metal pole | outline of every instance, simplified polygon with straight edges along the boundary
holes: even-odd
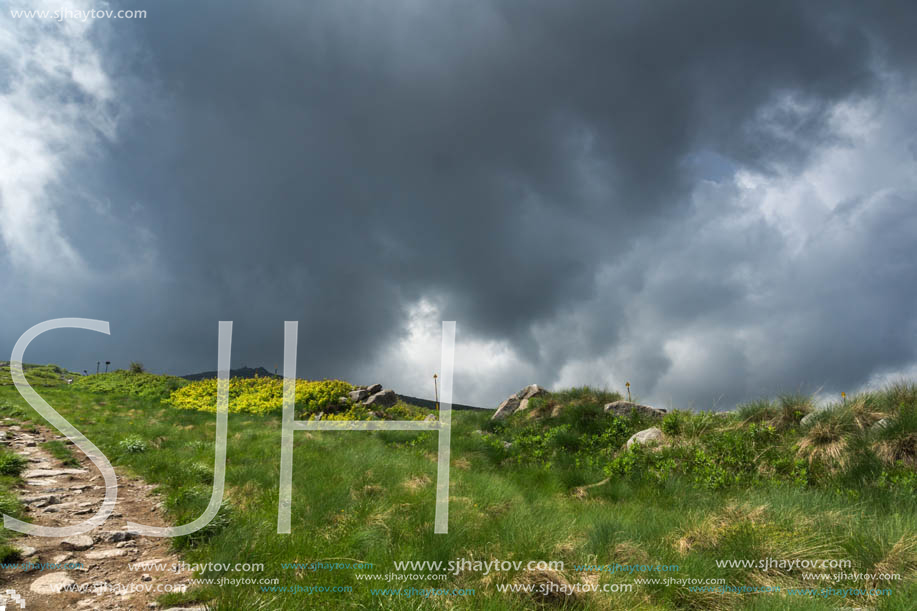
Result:
[[[434,373],[433,376],[434,380],[434,384],[435,400],[436,409],[439,410],[438,387],[438,377],[436,373]]]

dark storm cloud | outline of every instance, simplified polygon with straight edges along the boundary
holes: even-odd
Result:
[[[911,279],[914,267],[892,268],[853,296],[820,286],[821,278],[841,276],[832,243],[821,239],[807,245],[805,262],[783,260],[773,272],[771,257],[786,257],[787,237],[757,224],[729,237],[684,235],[686,227],[702,232],[710,218],[732,214],[729,202],[700,219],[690,196],[701,179],[726,176],[741,167],[767,175],[805,167],[815,150],[843,140],[829,120],[837,102],[880,96],[889,78],[907,77],[914,65],[913,8],[903,4],[881,16],[856,5],[780,2],[767,3],[597,2],[291,3],[279,6],[237,2],[158,2],[149,6],[149,18],[120,30],[108,50],[131,49],[133,60],[110,60],[132,79],[122,94],[131,111],[115,142],[74,170],[69,179],[113,204],[107,216],[66,212],[69,240],[94,268],[104,270],[156,248],[155,259],[135,276],[93,286],[93,294],[60,295],[41,312],[111,319],[115,335],[106,346],[122,360],[141,358],[155,368],[179,372],[213,368],[216,320],[236,320],[233,364],[272,365],[280,360],[283,320],[300,320],[300,374],[343,377],[401,336],[408,306],[425,297],[442,305],[441,318],[458,320],[460,337],[505,340],[551,384],[570,360],[600,358],[629,337],[633,348],[613,359],[647,387],[701,403],[720,393],[736,401],[762,385],[862,381],[878,368],[905,364],[914,358],[912,337],[892,333],[913,321],[899,274]],[[708,338],[708,362],[693,380],[666,380],[673,366],[665,341],[691,331]],[[774,350],[791,356],[750,377],[750,369],[764,366],[743,354],[734,330],[752,324],[774,333],[795,328]],[[856,236],[864,242],[907,219],[892,219],[893,210],[912,210],[912,202],[883,204]],[[863,344],[859,332],[838,345],[838,329],[861,328],[882,319],[885,340]],[[902,253],[858,246],[870,263],[842,274],[868,276],[871,264]],[[763,307],[755,300],[756,280],[779,293]],[[846,359],[818,357],[826,344],[856,355]],[[642,298],[653,322],[648,328],[633,311]],[[536,329],[554,325],[556,335],[547,345]],[[904,237],[886,245],[913,252]],[[148,245],[132,231],[139,226],[152,236]],[[615,269],[611,288],[598,277]],[[86,361],[85,344],[69,353]]]

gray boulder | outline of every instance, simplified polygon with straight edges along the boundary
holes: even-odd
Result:
[[[372,395],[381,392],[383,389],[382,385],[378,383],[377,383],[370,386],[366,389],[369,395]]]
[[[366,398],[370,396],[370,392],[365,389],[359,389],[348,392],[348,394],[350,401],[357,402],[365,400]]]
[[[88,535],[77,535],[64,539],[60,544],[62,549],[73,551],[82,551],[90,548],[94,545],[94,541],[92,537]]]
[[[654,427],[637,432],[625,442],[628,449],[635,443],[648,446],[660,444],[666,439],[661,429]]]
[[[547,394],[547,392],[536,384],[532,384],[515,393],[506,399],[500,404],[492,417],[493,420],[501,420],[506,418],[517,411],[523,410],[528,407],[530,398]]]
[[[665,409],[658,408],[642,405],[627,401],[622,400],[606,404],[604,407],[604,412],[623,417],[629,416],[634,409],[638,414],[646,416],[657,417],[661,417],[666,413]]]
[[[372,395],[363,402],[363,406],[371,407],[393,406],[397,401],[397,395],[393,390],[387,389],[389,390],[381,390]]]
[[[521,391],[523,393],[518,407],[516,411],[522,411],[528,408],[530,399],[540,396],[546,395],[547,391],[535,384],[531,384]]]

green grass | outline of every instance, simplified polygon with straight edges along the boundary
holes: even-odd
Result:
[[[725,577],[728,585],[864,587],[863,582],[804,582],[799,571],[716,568],[717,559],[850,559],[852,572],[899,571],[904,579],[889,585],[894,595],[869,598],[697,593],[679,585],[636,585],[630,593],[584,595],[563,600],[565,608],[616,609],[834,609],[845,605],[908,610],[917,596],[917,485],[910,442],[917,408],[917,391],[905,385],[833,406],[805,428],[798,424],[809,400],[790,396],[729,416],[673,412],[661,422],[605,415],[601,406],[619,394],[580,388],[535,399],[529,409],[498,424],[487,413],[455,412],[453,418],[449,535],[433,534],[437,435],[432,432],[295,432],[292,534],[276,534],[280,441],[280,415],[229,414],[226,504],[206,530],[173,541],[188,563],[264,563],[265,571],[256,574],[224,573],[224,577],[278,578],[281,586],[351,586],[351,593],[280,594],[261,591],[258,585],[208,587],[162,598],[163,605],[205,602],[214,609],[364,608],[369,609],[531,609],[535,601],[524,594],[498,593],[496,584],[520,581],[524,574],[463,572],[444,581],[422,579],[401,584],[357,580],[353,570],[301,571],[282,568],[281,563],[339,560],[373,562],[371,573],[393,573],[395,560],[562,560],[571,583],[583,578],[576,564],[676,564],[675,578]],[[92,394],[71,388],[50,388],[41,394],[116,463],[158,485],[169,517],[177,524],[195,519],[208,503],[213,464],[214,414],[168,408],[154,398]],[[474,597],[391,597],[370,595],[371,587],[475,588]],[[661,426],[673,442],[661,450],[621,448],[631,433],[653,424]],[[12,389],[0,389],[0,417],[37,418]],[[828,459],[833,425],[838,430],[847,459],[843,468]],[[635,576],[600,573],[599,583],[634,583]],[[824,439],[812,433],[819,422],[830,422]],[[872,429],[878,415],[891,419],[888,428]]]
[[[79,467],[80,464],[71,450],[71,446],[61,440],[52,440],[42,444],[42,447],[54,457],[62,462],[65,467]]]
[[[78,390],[99,393],[105,393],[114,396],[134,396],[151,399],[163,399],[169,397],[172,392],[188,384],[187,380],[175,376],[159,375],[141,371],[127,370],[117,370],[112,372],[82,376],[74,381],[73,387]]]
[[[78,379],[80,375],[66,370],[57,365],[50,364],[46,365],[25,364],[24,362],[23,367],[26,379],[33,387],[50,387],[67,385],[67,379]],[[0,386],[14,386],[11,374],[10,367],[8,362],[3,362],[0,366]]]

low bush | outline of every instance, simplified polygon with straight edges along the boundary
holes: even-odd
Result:
[[[229,382],[229,412],[259,414],[280,411],[283,406],[283,378],[255,377],[253,378],[231,378]],[[298,415],[316,414],[337,407],[339,397],[344,396],[354,388],[349,383],[338,380],[309,381],[300,379],[296,381],[295,404]],[[174,391],[168,399],[163,402],[179,409],[189,409],[212,412],[216,412],[217,390],[217,379],[210,379],[193,382]]]

